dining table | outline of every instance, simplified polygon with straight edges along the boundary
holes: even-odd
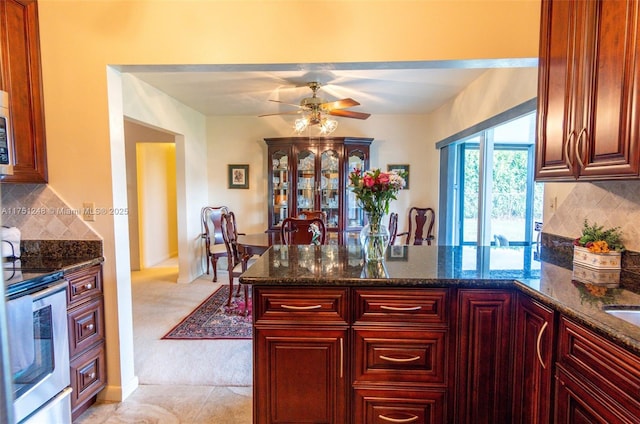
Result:
[[[264,231],[266,232],[243,234],[238,234],[237,243],[239,254],[242,261],[243,271],[246,270],[248,261],[251,257],[256,255],[260,256],[272,246],[282,244],[281,235],[279,231]],[[336,244],[343,245],[359,243],[359,232],[348,231],[339,232],[327,231],[327,244]]]

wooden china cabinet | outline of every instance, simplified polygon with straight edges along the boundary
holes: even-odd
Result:
[[[555,181],[596,180],[620,178],[638,178],[640,174],[639,108],[640,88],[640,3],[636,1],[563,1],[543,0],[541,14],[540,54],[538,88],[538,118],[536,164],[536,181]]]
[[[283,219],[290,216],[297,216],[305,210],[321,210],[326,212],[328,231],[357,231],[364,225],[364,211],[357,205],[355,197],[348,188],[348,173],[355,168],[366,170],[369,165],[369,151],[372,138],[343,137],[286,137],[264,139],[268,147],[268,230],[277,231]]]

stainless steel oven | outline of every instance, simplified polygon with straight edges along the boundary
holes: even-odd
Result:
[[[31,275],[23,270],[14,269],[9,272],[5,269],[5,281],[7,301],[8,339],[12,381],[14,422],[19,423],[71,423],[69,355],[66,304],[66,281],[61,279],[62,273],[36,273]]]

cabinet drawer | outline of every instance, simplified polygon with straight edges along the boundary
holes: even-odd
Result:
[[[294,324],[301,323],[307,324],[311,323],[318,324],[346,324],[348,320],[347,289],[343,288],[338,289],[298,288],[285,289],[281,288],[274,289],[256,287],[254,293],[255,325],[276,321],[280,323]]]
[[[447,422],[445,414],[446,406],[446,395],[444,391],[413,390],[391,390],[355,389],[355,423],[378,424],[403,423],[428,424],[435,423],[439,424]]]
[[[104,340],[104,332],[103,301],[102,297],[95,299],[69,311],[68,314],[68,322],[70,349],[69,354],[71,358],[93,345],[99,341]]]
[[[438,385],[442,386],[446,385],[448,341],[447,329],[433,329],[426,331],[399,331],[393,328],[386,329],[366,330],[358,329],[354,330],[355,362],[354,371],[355,383],[362,383],[371,382],[389,384],[404,384],[409,383]]]
[[[104,344],[100,344],[72,361],[70,367],[71,382],[73,391],[72,394],[72,410],[83,403],[88,399],[96,394],[106,386],[106,370],[105,363]]]
[[[583,376],[586,381],[590,383],[596,392],[619,403],[636,416],[640,416],[640,359],[634,355],[611,342],[563,317],[560,322],[558,352],[558,362],[573,373]]]
[[[356,324],[371,322],[377,323],[381,322],[387,325],[404,325],[408,323],[431,324],[448,324],[448,291],[444,289],[423,289],[357,289],[354,296],[355,312],[354,320]]]
[[[85,269],[68,274],[63,277],[69,282],[68,295],[68,302],[69,306],[73,306],[77,304],[81,301],[102,294],[102,281],[101,264]]]

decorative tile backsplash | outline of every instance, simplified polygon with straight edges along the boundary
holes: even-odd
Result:
[[[82,220],[81,211],[75,210],[71,208],[61,200],[59,196],[47,185],[41,184],[1,184],[0,189],[1,193],[0,218],[2,226],[17,227],[21,232],[21,239],[26,240],[100,240],[101,238]]]
[[[555,214],[544,225],[543,232],[573,238],[578,237],[581,233],[585,218],[591,223],[596,223],[606,228],[615,227],[620,227],[626,249],[638,252],[640,251],[640,192],[640,181],[606,181],[591,183],[578,183],[563,202],[559,205]]]

